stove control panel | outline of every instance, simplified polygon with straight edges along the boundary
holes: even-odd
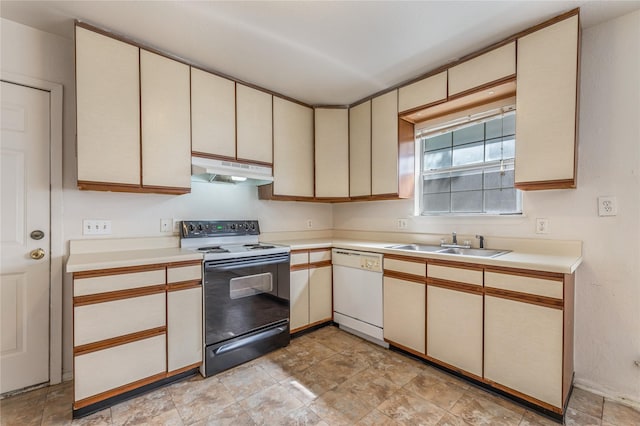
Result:
[[[230,221],[182,221],[181,226],[181,238],[195,238],[216,237],[231,236],[260,235],[258,220],[238,221],[232,220]]]

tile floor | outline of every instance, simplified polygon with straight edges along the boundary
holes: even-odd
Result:
[[[293,340],[288,347],[208,379],[197,377],[155,391],[78,420],[71,421],[72,386],[67,383],[37,390],[0,401],[1,425],[128,425],[132,424],[159,425],[399,425],[508,425],[535,426],[557,424],[506,400],[497,397],[422,363],[379,347],[332,327],[326,327]],[[640,412],[579,389],[574,389],[565,422],[569,425],[640,426]]]

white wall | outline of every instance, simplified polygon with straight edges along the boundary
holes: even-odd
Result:
[[[191,194],[178,196],[147,194],[134,194],[82,191],[76,190],[74,60],[73,41],[34,29],[2,18],[0,22],[2,40],[0,69],[9,72],[59,83],[64,86],[63,165],[64,241],[82,238],[82,219],[107,219],[112,221],[112,237],[160,236],[160,218],[191,219],[259,219],[262,232],[307,231],[307,219],[313,219],[313,229],[332,229],[332,207],[328,204],[259,201],[256,187],[216,184],[194,183]],[[63,372],[68,377],[72,370],[72,340],[71,277],[67,273],[64,278],[63,303]],[[69,255],[67,245],[64,256]]]
[[[488,235],[487,242],[491,246],[491,236],[515,236],[519,237],[582,240],[584,261],[577,273],[576,292],[575,383],[612,397],[623,398],[640,403],[640,370],[633,362],[640,359],[640,65],[640,11],[583,30],[579,141],[578,189],[524,193],[525,218],[444,218],[410,217],[414,200],[345,204],[334,205],[334,225],[336,229],[379,230],[395,231],[396,218],[409,217],[408,232],[478,234]],[[597,217],[597,196],[617,196],[619,214],[615,217]],[[550,220],[550,233],[544,236],[536,235],[534,223],[539,216]]]

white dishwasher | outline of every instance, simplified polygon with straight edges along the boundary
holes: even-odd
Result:
[[[341,328],[360,336],[375,343],[388,347],[383,338],[383,291],[382,254],[373,253],[342,249],[332,249],[333,281],[333,293],[334,321],[339,324]]]

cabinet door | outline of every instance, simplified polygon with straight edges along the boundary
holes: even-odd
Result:
[[[140,186],[140,111],[139,88],[139,48],[76,26],[76,75],[77,153],[78,181],[96,182]]]
[[[436,102],[446,100],[447,98],[447,71],[442,72],[406,86],[399,89],[399,98],[398,103],[400,112],[404,112],[432,104]]]
[[[273,129],[272,95],[240,84],[236,84],[236,105],[237,135],[237,159],[261,163],[272,164],[273,160],[272,127]]]
[[[481,294],[475,294],[427,285],[427,355],[478,377],[482,377],[483,335],[483,298]]]
[[[347,109],[330,109],[316,108],[315,113],[315,196],[329,198],[345,198],[349,196],[349,118]]]
[[[326,267],[314,268],[309,268],[309,323],[314,323],[326,320],[330,320],[332,317],[332,266],[324,266]]]
[[[459,94],[505,78],[515,76],[516,72],[516,52],[515,41],[495,49],[448,69],[448,76],[449,96]]]
[[[191,175],[190,90],[190,66],[141,49],[140,58],[142,137],[142,187],[179,188],[189,191]]]
[[[349,109],[349,195],[353,197],[371,196],[371,100]]]
[[[372,188],[372,195],[389,195],[398,194],[398,104],[397,89],[377,97],[372,100],[371,130]]]
[[[309,324],[309,269],[302,269],[304,270],[290,271],[290,329],[294,331],[299,328]]]
[[[515,180],[516,186],[522,189],[546,189],[575,187],[576,122],[578,43],[578,17],[574,16],[565,20],[520,38],[517,42],[518,56],[517,71]]]
[[[202,287],[198,286],[190,289],[174,291],[168,291],[167,296],[167,368],[169,374],[173,371],[200,363],[202,359],[202,326],[203,322],[202,311]]]
[[[235,82],[192,67],[191,72],[191,113],[192,135],[192,152],[197,153],[202,153],[231,158],[236,158]]]
[[[383,285],[384,311],[384,319],[383,326],[385,339],[415,351],[421,354],[425,354],[425,324],[426,286],[422,284],[388,277],[384,277]]]
[[[485,378],[559,408],[562,408],[563,329],[563,313],[561,309],[556,309],[486,295],[485,300],[485,313],[484,372]]]
[[[274,195],[280,195],[306,197],[313,197],[314,193],[313,150],[313,110],[309,108],[287,100],[275,97],[273,101],[273,118],[274,122],[273,137],[273,149],[274,153],[273,166],[274,181],[273,186]]]

